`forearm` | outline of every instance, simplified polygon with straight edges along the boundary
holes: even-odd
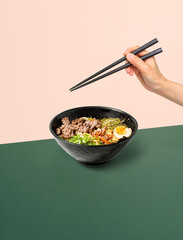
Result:
[[[175,82],[173,82],[164,78],[164,80],[161,85],[160,88],[155,91],[154,92],[174,102],[182,106],[183,106],[183,85]]]

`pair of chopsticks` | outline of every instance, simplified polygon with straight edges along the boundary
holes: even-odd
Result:
[[[117,68],[102,75],[101,75],[100,74],[104,72],[122,62],[126,60],[126,56],[123,57],[111,64],[94,74],[90,76],[68,90],[73,91],[90,84],[103,78],[115,73],[124,69],[132,65],[130,62],[129,64],[129,62],[120,67]],[[157,38],[154,39],[140,47],[132,52],[132,53],[136,55],[137,54],[149,47],[153,45],[158,42]],[[139,57],[143,60],[147,59],[160,53],[163,51],[162,48],[159,48],[155,50],[141,57]],[[95,78],[96,77],[98,78]],[[93,78],[95,79],[92,79]]]

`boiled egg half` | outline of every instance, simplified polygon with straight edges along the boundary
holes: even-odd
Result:
[[[130,137],[130,136],[132,133],[132,129],[124,126],[119,126],[114,129],[114,134],[116,138],[120,139],[124,137],[128,137],[126,138]]]

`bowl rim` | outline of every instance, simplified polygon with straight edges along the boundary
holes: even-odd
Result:
[[[119,144],[121,144],[127,141],[129,141],[130,138],[131,140],[136,133],[138,129],[138,123],[136,119],[131,115],[130,114],[119,109],[113,107],[99,106],[83,106],[81,107],[77,107],[69,109],[66,110],[58,114],[54,117],[52,119],[50,122],[49,127],[49,129],[53,136],[60,141],[64,143],[65,143],[80,147],[106,147],[113,146]],[[78,144],[70,142],[67,141],[57,136],[52,129],[52,124],[55,119],[61,114],[67,113],[69,111],[82,109],[84,108],[94,108],[103,109],[107,109],[121,113],[128,115],[135,123],[136,128],[135,129],[132,133],[130,137],[125,139],[124,140],[120,142],[114,143],[103,145],[88,145]]]

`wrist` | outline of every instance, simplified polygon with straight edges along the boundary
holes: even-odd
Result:
[[[160,87],[155,91],[154,92],[174,102],[182,106],[183,106],[183,85],[169,80],[164,77],[163,77],[160,84]]]
[[[160,95],[166,91],[168,83],[168,80],[161,74],[157,80],[156,83],[157,83],[152,90],[152,92],[153,92]]]

